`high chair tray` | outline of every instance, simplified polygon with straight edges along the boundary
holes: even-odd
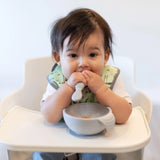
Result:
[[[26,151],[32,151],[55,152],[79,152],[113,153],[128,152],[132,151],[137,150],[144,147],[149,141],[150,137],[150,130],[143,111],[140,107],[134,107],[132,113],[126,124],[120,125],[116,125],[112,131],[108,133],[109,132],[104,132],[96,135],[90,136],[83,136],[77,135],[70,131],[64,123],[50,124],[45,121],[42,114],[40,112],[27,109],[19,106],[15,106],[14,108],[10,110],[0,124],[0,142],[4,144],[9,150]]]

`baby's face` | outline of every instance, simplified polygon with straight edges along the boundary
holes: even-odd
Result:
[[[90,35],[88,38],[79,48],[77,46],[79,45],[68,45],[68,42],[70,37],[68,37],[64,40],[63,49],[64,50],[59,53],[60,57],[60,62],[64,76],[68,79],[73,72],[81,72],[85,70],[88,70],[93,72],[101,76],[102,72],[103,72],[103,68],[109,57],[109,53],[105,52],[104,47],[104,37],[100,29],[97,29],[91,34]]]

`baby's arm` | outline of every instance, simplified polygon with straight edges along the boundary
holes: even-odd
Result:
[[[105,106],[109,106],[111,108],[114,115],[116,119],[116,123],[117,123],[121,124],[126,122],[131,114],[132,108],[131,104],[130,104],[123,98],[117,95],[111,90],[108,87],[103,81],[101,77],[98,75],[92,72],[88,71],[84,71],[83,74],[85,77],[87,81],[87,84],[88,86],[95,95],[99,102],[100,103]]]
[[[79,72],[75,72],[69,77],[68,81],[59,88],[51,95],[44,100],[46,101],[42,101],[41,104],[41,111],[47,121],[51,123],[56,123],[60,120],[61,120],[63,114],[62,113],[64,112],[62,112],[64,108],[68,107],[71,101],[71,97],[74,91],[75,86],[78,82],[82,81],[85,85],[86,81],[83,75]]]
[[[67,107],[70,103],[70,98],[74,91],[66,82],[65,84],[64,84],[59,88],[51,95],[44,100],[46,101],[42,101],[41,104],[41,111],[47,121],[51,123],[55,123],[59,121],[62,117],[62,113],[63,109]]]

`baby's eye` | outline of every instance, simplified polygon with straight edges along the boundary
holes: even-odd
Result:
[[[69,57],[73,58],[77,57],[77,54],[70,54]]]
[[[90,53],[89,55],[90,57],[94,57],[98,54],[94,53]]]

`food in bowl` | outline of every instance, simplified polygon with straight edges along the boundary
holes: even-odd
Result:
[[[89,116],[82,116],[82,118],[92,118]]]

